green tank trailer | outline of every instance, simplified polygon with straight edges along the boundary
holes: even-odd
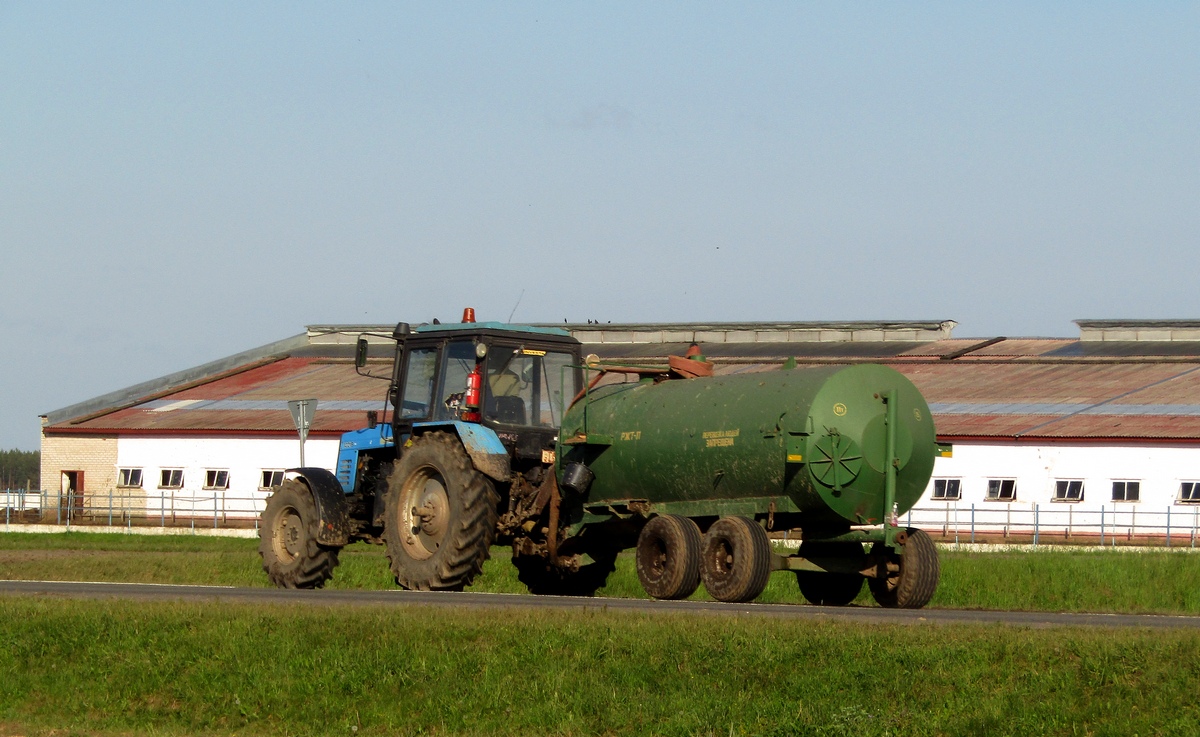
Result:
[[[564,510],[581,534],[592,525],[612,525],[614,519],[647,520],[636,539],[637,573],[648,593],[659,598],[685,598],[701,583],[719,601],[749,601],[759,596],[771,570],[795,570],[803,596],[816,604],[845,605],[857,597],[865,579],[876,599],[885,606],[921,607],[930,601],[938,580],[938,561],[932,541],[922,531],[900,529],[895,521],[918,501],[927,486],[936,455],[948,451],[937,444],[929,408],[919,391],[902,374],[880,365],[824,366],[706,377],[710,365],[698,357],[672,361],[673,375],[616,368],[636,380],[588,388],[565,414],[557,447]],[[802,542],[796,556],[775,554],[768,533],[785,531]]]

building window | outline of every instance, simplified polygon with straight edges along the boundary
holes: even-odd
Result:
[[[933,499],[946,501],[959,500],[961,497],[961,479],[934,479]]]
[[[1200,504],[1200,481],[1186,481],[1181,483],[1178,501],[1185,504]]]
[[[159,488],[175,489],[183,487],[183,469],[161,469]]]
[[[118,487],[125,488],[140,488],[142,485],[142,468],[120,468],[119,472]]]
[[[267,489],[276,487],[282,485],[284,478],[284,470],[271,470],[263,469],[261,478],[260,489]]]
[[[1015,479],[989,479],[986,496],[986,500],[1005,501],[1011,501],[1015,500]]]
[[[229,485],[229,474],[228,470],[223,470],[207,469],[206,472],[204,488],[210,490],[221,490],[228,489]]]
[[[1057,480],[1056,483],[1053,501],[1068,502],[1075,502],[1082,501],[1084,497],[1084,489],[1082,480]]]
[[[1112,501],[1135,502],[1139,501],[1140,489],[1140,481],[1113,481]]]

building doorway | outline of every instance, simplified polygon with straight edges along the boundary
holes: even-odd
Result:
[[[83,510],[84,502],[84,470],[62,472],[61,491],[59,502],[59,510],[60,520],[65,519],[69,525],[71,520]]]

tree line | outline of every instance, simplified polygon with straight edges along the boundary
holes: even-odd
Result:
[[[25,489],[27,486],[32,489],[40,489],[40,451],[23,451],[14,449],[6,451],[0,451],[0,490],[7,489]]]

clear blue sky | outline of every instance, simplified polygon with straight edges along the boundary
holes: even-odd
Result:
[[[38,413],[300,332],[305,324],[447,320],[472,304],[481,318],[526,321],[701,321],[865,319],[956,319],[960,336],[1075,335],[1075,318],[1200,318],[1200,3],[725,3],[45,3],[0,3],[0,313],[3,318],[0,447],[38,448]]]

